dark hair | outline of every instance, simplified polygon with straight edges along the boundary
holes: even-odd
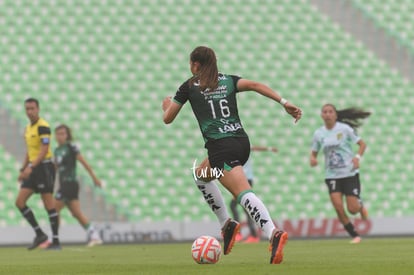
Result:
[[[328,104],[323,105],[322,109],[327,106],[331,106],[335,111],[337,115],[337,121],[347,124],[354,129],[355,129],[359,128],[362,124],[361,119],[365,119],[371,115],[371,112],[366,111],[361,108],[356,107],[352,107],[340,110],[337,110],[336,107],[332,104],[328,103]]]
[[[38,108],[39,106],[40,105],[38,100],[34,98],[27,98],[24,103],[26,104],[27,103],[33,103],[34,102]]]
[[[61,129],[65,129],[67,134],[67,139],[65,140],[69,142],[73,141],[73,138],[72,133],[70,127],[65,124],[61,124],[59,125],[55,128],[55,132]]]
[[[190,79],[190,85],[194,85],[194,82],[199,81],[201,90],[205,90],[207,88],[216,89],[218,85],[218,71],[216,55],[212,49],[204,46],[199,46],[194,49],[190,55],[191,62],[200,62],[200,68],[199,72]]]

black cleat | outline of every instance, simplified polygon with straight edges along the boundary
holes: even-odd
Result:
[[[59,243],[51,243],[44,249],[47,251],[60,250],[62,249]]]
[[[43,234],[35,237],[32,245],[28,247],[28,250],[32,250],[38,247],[39,245],[48,240],[48,238],[46,234]]]
[[[226,222],[226,223],[222,229],[222,234],[224,245],[224,255],[226,255],[230,253],[232,248],[234,245],[236,236],[240,229],[240,225],[237,221],[230,219]]]
[[[269,251],[271,251],[270,264],[280,264],[283,260],[283,249],[288,239],[288,233],[280,230],[275,232],[270,242]]]

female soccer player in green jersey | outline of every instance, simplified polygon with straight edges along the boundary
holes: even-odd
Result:
[[[322,107],[321,116],[325,124],[315,131],[312,144],[312,148],[310,156],[310,165],[313,167],[317,165],[317,155],[319,151],[323,151],[325,158],[325,182],[329,190],[330,198],[339,219],[350,236],[353,238],[351,243],[359,243],[361,239],[347,215],[344,209],[343,196],[345,196],[348,211],[352,214],[360,213],[362,219],[367,219],[368,214],[360,198],[361,187],[359,177],[359,172],[360,160],[366,148],[365,142],[356,134],[355,129],[360,126],[359,120],[368,117],[370,113],[360,109],[352,108],[341,110],[337,110],[333,104],[326,104]],[[359,147],[357,154],[353,154],[352,144],[357,144]]]
[[[56,211],[60,212],[66,204],[71,213],[88,233],[89,243],[88,241],[88,246],[92,246],[102,244],[102,241],[98,233],[88,219],[82,212],[80,208],[79,195],[79,183],[76,174],[76,164],[78,160],[86,169],[93,180],[95,186],[100,187],[102,186],[101,181],[96,176],[91,167],[81,154],[77,146],[72,143],[72,136],[71,129],[66,125],[62,124],[55,128],[55,133],[58,146],[54,152],[55,163],[56,163],[59,173],[59,188],[55,196]]]
[[[206,201],[216,215],[221,225],[224,244],[224,255],[228,254],[231,250],[240,227],[239,223],[231,219],[228,213],[221,193],[214,182],[210,182],[212,178],[217,178],[220,182],[237,200],[255,221],[258,227],[262,229],[266,237],[270,240],[270,264],[280,264],[283,259],[283,248],[288,238],[288,233],[276,228],[265,205],[253,192],[247,180],[242,167],[248,159],[250,151],[250,142],[239,118],[236,97],[236,93],[244,91],[255,91],[281,104],[290,115],[297,121],[301,118],[302,110],[284,99],[275,91],[263,84],[231,75],[219,73],[215,54],[213,50],[207,47],[201,46],[194,49],[190,55],[190,69],[193,76],[186,81],[180,86],[173,99],[166,97],[162,103],[164,123],[168,124],[173,121],[185,103],[189,100],[202,133],[208,153],[208,157],[195,171],[195,180]]]

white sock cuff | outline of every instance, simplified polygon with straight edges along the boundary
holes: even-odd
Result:
[[[251,192],[245,192],[238,195],[238,199],[241,205],[247,212],[251,218],[255,221],[256,225],[260,227],[268,238],[270,240],[272,236],[273,231],[275,227],[268,211],[266,207],[261,200],[257,197],[255,193]]]
[[[196,181],[195,179],[195,183],[198,185],[214,184],[215,184],[215,180],[209,181],[208,182],[200,180],[201,179],[197,179]]]

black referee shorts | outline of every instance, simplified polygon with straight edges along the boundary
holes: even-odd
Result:
[[[53,193],[54,189],[55,173],[55,165],[50,161],[45,163],[40,163],[38,166],[34,167],[28,179],[24,180],[21,185],[21,188],[25,188],[32,189],[36,193]]]
[[[208,157],[210,164],[211,168],[223,169],[229,171],[234,167],[239,165],[243,166],[247,161],[249,157],[250,151],[250,143],[248,137],[229,137],[215,140],[209,140],[205,146],[208,151]]]

